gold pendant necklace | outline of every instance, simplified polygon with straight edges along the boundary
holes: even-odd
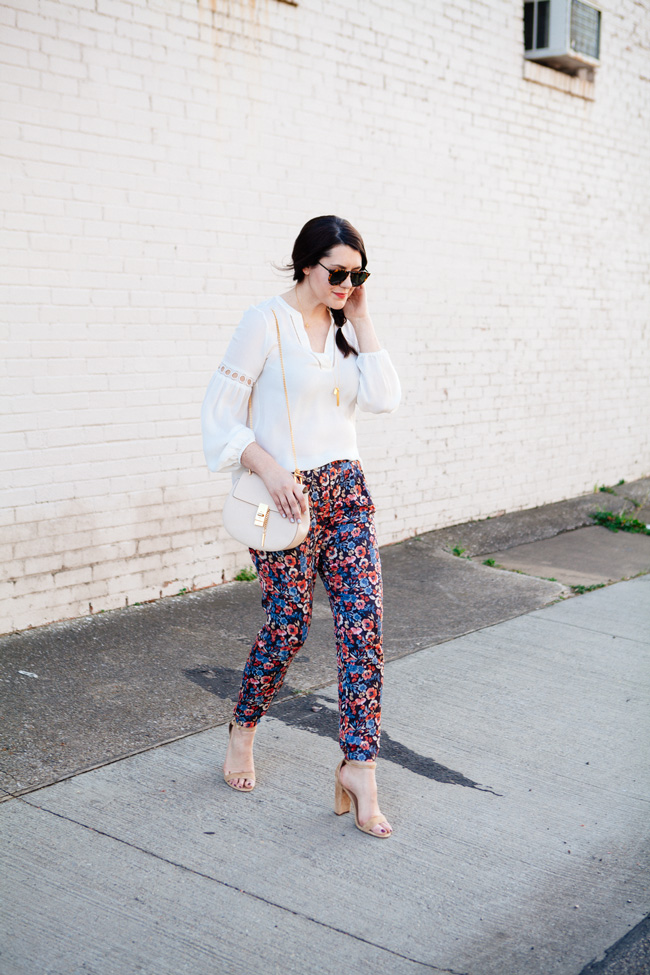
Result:
[[[336,375],[335,380],[336,384],[333,390],[333,393],[336,397],[336,404],[338,408],[340,405],[340,390],[339,367],[339,359],[337,355],[336,334],[334,337],[334,358],[336,365]],[[303,320],[304,326],[307,330],[310,327],[304,315],[299,297],[298,298],[297,285],[294,289],[295,296],[299,311]],[[330,328],[332,325],[331,311],[330,314]]]
[[[340,377],[339,373],[340,361],[337,355],[336,335],[335,333],[334,340],[334,357],[336,364],[336,384],[333,392],[336,397],[336,404],[338,408],[340,405]]]

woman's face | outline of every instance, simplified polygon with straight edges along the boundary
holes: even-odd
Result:
[[[328,278],[328,271],[343,269],[350,271],[362,269],[362,258],[359,252],[345,244],[339,244],[330,249],[321,259],[321,263],[304,269],[305,279],[317,300],[329,307],[336,309],[341,309],[354,289],[348,276],[341,284],[335,286],[330,284]]]

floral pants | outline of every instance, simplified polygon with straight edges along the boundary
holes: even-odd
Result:
[[[262,604],[268,619],[253,645],[243,675],[239,699],[234,713],[237,723],[250,727],[256,725],[280,689],[290,662],[305,642],[311,621],[314,583],[318,572],[327,592],[334,620],[338,657],[339,733],[341,749],[349,760],[373,760],[379,750],[381,697],[383,673],[382,633],[382,590],[381,569],[374,522],[374,509],[360,464],[355,461],[337,461],[302,474],[309,489],[311,520],[310,532],[298,549],[270,552],[250,551],[262,587]]]

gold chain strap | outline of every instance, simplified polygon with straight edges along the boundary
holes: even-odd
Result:
[[[280,359],[283,383],[291,441],[294,460],[294,478],[302,483],[302,479],[297,464],[297,458],[293,433],[290,412],[289,402],[283,360],[280,332],[278,320],[274,310],[273,315],[275,322]],[[248,404],[248,425],[252,430],[252,390]]]
[[[300,473],[297,464],[297,458],[293,433],[291,420],[289,403],[283,359],[280,332],[278,320],[274,310],[273,315],[275,321],[280,360],[287,411],[290,434],[293,454],[294,458],[294,476],[300,480]]]

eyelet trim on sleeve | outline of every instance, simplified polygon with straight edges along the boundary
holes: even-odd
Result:
[[[224,362],[219,366],[218,371],[227,378],[236,383],[250,387],[254,386],[254,380],[245,374],[228,366]]]

